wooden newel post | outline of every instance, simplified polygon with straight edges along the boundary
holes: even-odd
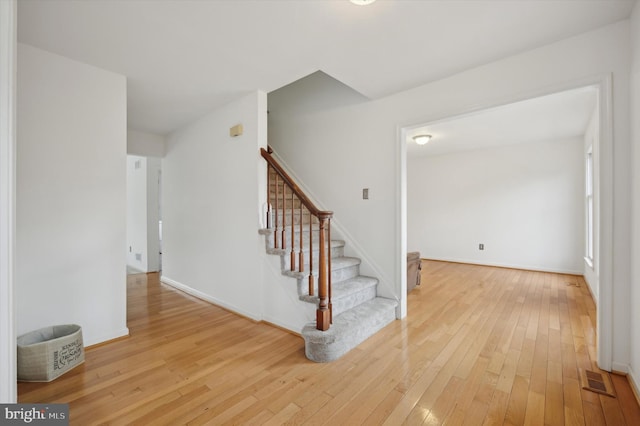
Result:
[[[319,305],[317,310],[316,327],[318,330],[325,331],[329,329],[331,320],[331,316],[329,306],[329,300],[328,296],[329,292],[328,285],[328,267],[325,248],[326,246],[326,230],[329,218],[325,217],[320,217],[319,247],[319,256],[318,269],[319,273],[318,280],[318,289]]]

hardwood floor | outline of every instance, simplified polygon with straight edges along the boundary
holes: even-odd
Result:
[[[50,383],[19,383],[19,402],[69,402],[71,425],[107,424],[172,425],[228,424],[471,425],[640,425],[640,411],[625,377],[612,375],[617,399],[580,389],[578,368],[595,369],[595,308],[582,277],[440,262],[423,261],[422,284],[408,296],[409,318],[390,325],[339,360],[329,364],[316,364],[305,359],[303,339],[277,328],[245,319],[159,283],[157,274],[128,276],[128,308],[130,337],[86,350],[86,363]]]

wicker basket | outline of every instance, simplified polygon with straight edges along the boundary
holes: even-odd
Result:
[[[17,377],[19,381],[38,382],[49,382],[84,362],[84,351],[81,326],[73,324],[47,327],[19,336],[17,340],[17,362],[18,366]]]

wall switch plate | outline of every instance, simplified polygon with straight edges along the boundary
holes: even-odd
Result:
[[[362,195],[363,199],[369,199],[369,188],[363,188]]]
[[[479,250],[484,250],[484,245],[485,244],[481,243],[479,245]]]

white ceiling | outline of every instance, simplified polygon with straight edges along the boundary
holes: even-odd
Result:
[[[587,87],[530,99],[457,117],[453,117],[412,129],[407,132],[407,155],[411,157],[441,155],[461,151],[507,145],[551,141],[560,141],[583,136],[597,101],[597,91],[595,87]],[[414,135],[429,134],[433,137],[426,145],[418,146],[412,139]]]
[[[320,69],[370,98],[376,98],[427,83],[455,73],[627,18],[633,8],[634,0],[498,0],[490,1],[380,0],[368,6],[356,6],[345,0],[215,0],[115,1],[23,0],[18,2],[18,40],[67,57],[125,75],[128,79],[128,120],[130,128],[164,134],[235,98],[255,90],[272,91]]]

